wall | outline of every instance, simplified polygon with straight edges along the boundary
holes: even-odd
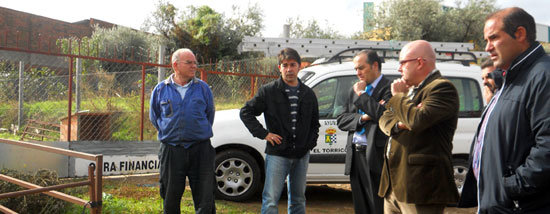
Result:
[[[536,24],[536,31],[537,37],[536,35],[536,40],[540,42],[549,42],[550,40],[550,27],[547,25],[540,24]]]
[[[93,30],[92,26],[97,24],[102,27],[109,28],[115,26],[114,24],[95,19],[83,20],[75,23],[71,23],[40,16],[3,7],[0,7],[0,46],[10,47],[14,47],[31,50],[48,51],[55,46],[55,43],[58,38],[73,37],[81,38],[92,34]]]
[[[161,144],[157,141],[72,141],[70,142],[32,142],[38,144],[92,154],[102,154],[104,163],[103,166],[103,175],[141,174],[158,172],[160,165],[158,158],[158,152]],[[0,168],[7,168],[14,169],[19,171],[33,173],[40,169],[48,169],[56,171],[59,177],[86,177],[88,174],[88,166],[92,161],[26,148],[8,144],[0,143]]]

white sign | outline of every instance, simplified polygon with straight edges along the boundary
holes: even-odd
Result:
[[[160,168],[160,162],[157,155],[149,154],[151,155],[139,156],[118,155],[108,156],[103,156],[103,175],[112,175],[133,174],[137,174],[158,172]],[[94,162],[78,158],[77,158],[75,160],[75,176],[80,177],[84,176],[88,176],[88,167],[90,163]]]

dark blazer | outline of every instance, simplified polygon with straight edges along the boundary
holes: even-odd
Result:
[[[253,136],[263,140],[269,132],[281,135],[283,143],[272,145],[266,142],[266,154],[281,156],[288,158],[300,158],[316,146],[320,124],[317,99],[313,90],[299,80],[298,107],[298,115],[296,125],[296,138],[293,138],[291,128],[290,106],[287,93],[285,91],[285,82],[280,78],[261,87],[256,95],[243,106],[240,111],[240,117],[244,124]],[[266,127],[265,129],[256,117],[263,113],[264,115]]]
[[[453,176],[452,159],[452,139],[457,126],[459,105],[458,92],[451,82],[441,77],[440,72],[436,70],[429,75],[419,87],[412,100],[404,93],[398,93],[393,96],[386,105],[386,110],[380,120],[380,127],[384,133],[391,137],[390,141],[391,145],[386,146],[387,151],[389,146],[389,155],[384,163],[378,196],[384,197],[388,194],[390,186],[398,201],[417,204],[447,204],[456,203],[458,199],[458,194]],[[394,130],[397,122],[401,122],[411,129],[409,130]]]
[[[349,93],[348,101],[344,108],[344,112],[337,117],[337,122],[339,129],[349,132],[348,135],[346,147],[345,174],[349,175],[351,170],[352,158],[353,153],[352,148],[352,143],[353,135],[355,131],[364,127],[366,128],[368,146],[367,147],[367,162],[371,168],[369,169],[376,174],[380,176],[383,160],[383,149],[388,137],[378,128],[378,121],[385,110],[384,105],[379,103],[382,99],[384,104],[386,102],[391,98],[390,81],[383,76],[374,89],[371,96],[365,93],[358,97],[352,88]],[[357,111],[360,109],[368,114],[373,119],[364,123],[364,126],[357,126],[361,116]]]

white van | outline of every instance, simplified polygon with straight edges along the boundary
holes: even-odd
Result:
[[[339,130],[337,126],[336,117],[341,113],[346,102],[346,98],[353,84],[358,80],[351,61],[353,54],[343,57],[303,69],[299,72],[299,76],[303,83],[312,88],[318,98],[320,122],[319,136],[316,147],[311,151],[307,179],[308,183],[349,183],[349,177],[344,175],[345,148],[347,140],[347,132]],[[246,200],[261,190],[264,178],[265,141],[253,137],[239,119],[239,108],[230,110],[217,111],[213,128],[215,136],[211,139],[216,152],[216,164],[217,198],[226,200],[239,201]],[[471,143],[481,116],[485,104],[481,91],[482,86],[480,66],[470,65],[468,60],[461,63],[451,62],[437,62],[436,66],[441,72],[443,76],[453,82],[459,93],[460,107],[458,124],[453,141],[453,160],[455,180],[460,193],[467,170],[467,162]],[[386,58],[382,65],[382,74],[391,79],[399,78],[401,74],[397,71],[399,64],[394,53],[394,59]],[[263,115],[257,118],[263,123]]]

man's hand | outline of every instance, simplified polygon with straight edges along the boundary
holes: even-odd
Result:
[[[412,130],[406,126],[406,125],[401,122],[398,122],[397,124],[397,128],[403,130],[410,130],[408,131]]]
[[[360,81],[356,82],[353,86],[353,88],[354,92],[358,95],[356,96],[360,96],[365,90],[367,83],[363,81]]]
[[[410,87],[410,86],[406,84],[406,83],[403,79],[399,78],[401,79],[396,79],[392,82],[391,86],[391,90],[392,96],[398,93],[407,93]]]
[[[372,119],[369,115],[365,114],[363,114],[360,119],[361,121],[365,121],[372,120]]]
[[[272,133],[267,133],[269,134],[265,137],[265,141],[266,140],[271,143],[272,146],[275,146],[275,144],[281,144],[282,142],[282,137],[276,134]]]
[[[483,88],[483,92],[484,96],[485,99],[487,104],[488,104],[494,95],[494,91],[488,86],[486,84]]]

